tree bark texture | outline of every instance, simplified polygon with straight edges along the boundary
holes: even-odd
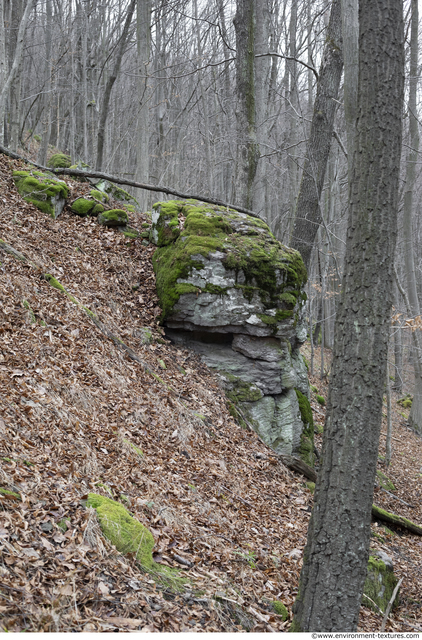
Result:
[[[359,8],[359,76],[358,109],[352,179],[349,191],[349,215],[344,273],[335,329],[335,339],[328,405],[329,420],[324,433],[321,470],[318,475],[313,513],[310,521],[298,596],[295,603],[292,631],[354,631],[357,625],[369,551],[371,511],[382,411],[392,294],[393,270],[397,223],[398,184],[401,141],[401,118],[404,68],[402,4],[399,0],[361,0]]]
[[[341,22],[341,0],[333,0],[332,4],[322,65],[319,76],[309,139],[307,145],[306,157],[296,206],[293,230],[290,242],[290,246],[300,251],[306,267],[309,269],[312,250],[317,233],[322,220],[320,206],[320,200],[332,139],[334,124],[334,118],[338,102],[339,89],[343,66]]]

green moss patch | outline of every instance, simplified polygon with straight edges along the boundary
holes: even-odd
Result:
[[[246,299],[258,294],[265,310],[276,309],[276,315],[262,313],[261,320],[277,329],[277,323],[293,316],[292,306],[306,299],[301,289],[308,277],[299,253],[280,244],[274,237],[265,222],[203,203],[184,201],[170,201],[156,204],[151,235],[158,247],[153,259],[157,279],[156,284],[162,310],[161,321],[170,316],[182,293],[194,293],[194,290],[182,291],[177,287],[195,271],[203,268],[201,256],[208,257],[210,253],[218,251],[223,253],[222,263],[226,270],[234,272],[237,287],[242,288]],[[225,295],[224,287],[211,286],[203,290],[218,295]],[[179,229],[179,216],[185,217],[183,230]]]
[[[120,552],[124,554],[131,554],[145,571],[154,575],[161,582],[175,590],[180,590],[187,581],[185,577],[180,575],[179,571],[157,563],[153,560],[152,552],[155,542],[151,533],[144,525],[134,518],[122,504],[99,494],[89,493],[87,501],[87,507],[92,507],[96,509],[97,514],[101,529],[104,535],[116,548]]]
[[[117,550],[124,554],[129,553],[133,554],[142,567],[149,569],[153,568],[154,562],[152,558],[152,552],[155,542],[153,537],[148,529],[131,515],[123,505],[106,497],[99,494],[90,493],[87,502],[87,506],[92,507],[96,509],[101,529],[106,538],[115,546]]]
[[[16,500],[21,501],[21,497],[19,493],[3,488],[0,487],[0,496],[2,496],[5,498],[13,499]]]
[[[319,395],[316,395],[316,399],[318,403],[322,406],[325,406],[326,402],[324,397]]]
[[[282,620],[285,621],[290,616],[286,607],[281,601],[275,600],[272,603],[273,609],[276,614],[282,616]]]
[[[301,436],[301,442],[299,448],[299,454],[302,460],[310,466],[314,467],[314,427],[312,410],[308,398],[297,389],[295,389],[299,405],[302,420],[304,427]]]
[[[99,224],[108,227],[112,227],[125,226],[128,221],[128,215],[126,211],[118,209],[114,209],[105,211],[99,215],[97,220]]]
[[[70,168],[71,164],[72,164],[70,156],[66,154],[62,153],[58,153],[51,156],[47,164],[48,167],[53,169],[62,168]]]
[[[80,197],[73,202],[71,206],[71,211],[76,214],[82,217],[86,217],[86,216],[90,215],[96,204],[95,200],[91,200]]]
[[[410,409],[412,406],[413,398],[414,397],[409,394],[406,394],[405,396],[397,401],[397,404],[400,404],[402,407],[406,409]]]
[[[95,199],[106,203],[109,201],[109,195],[105,193],[95,189],[94,189],[90,191],[90,196]]]
[[[260,400],[263,396],[262,392],[254,385],[244,381],[244,380],[225,371],[219,371],[219,373],[222,377],[224,381],[225,391],[226,395],[234,404],[238,404],[240,402],[254,402]]]
[[[376,472],[380,486],[384,489],[391,492],[396,490],[396,489],[393,483],[381,470],[377,470]]]

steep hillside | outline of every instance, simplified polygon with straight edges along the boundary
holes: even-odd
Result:
[[[290,622],[273,601],[282,601],[290,611],[296,592],[313,497],[303,477],[290,472],[256,436],[238,426],[229,413],[215,375],[191,352],[170,345],[156,321],[160,314],[151,259],[154,249],[139,238],[131,240],[118,231],[102,229],[93,218],[79,218],[66,209],[56,221],[21,200],[10,174],[18,165],[0,156],[0,238],[5,244],[0,245],[0,487],[0,618],[3,629],[11,631],[103,631],[108,630],[201,631],[287,631]],[[133,555],[120,555],[101,534],[94,510],[85,508],[90,491],[121,501],[137,519],[148,527],[155,539],[154,560],[181,570],[173,583],[139,569]],[[399,578],[403,576],[402,602],[387,625],[387,630],[408,630],[422,623],[420,585],[421,539],[398,529],[390,534],[374,524],[374,544],[392,555]],[[394,433],[400,443],[391,474],[402,498],[418,507],[412,510],[381,495],[379,503],[420,523],[421,442],[403,426]],[[361,630],[379,631],[382,616],[362,607]],[[84,191],[84,184],[66,180],[74,198]],[[131,214],[132,225],[139,228],[148,216]]]

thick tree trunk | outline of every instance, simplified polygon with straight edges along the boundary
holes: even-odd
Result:
[[[294,620],[291,630],[302,631],[348,632],[356,629],[369,552],[371,510],[380,431],[392,294],[393,264],[396,236],[399,168],[401,145],[401,115],[403,96],[403,70],[404,64],[402,6],[397,0],[361,0],[360,5],[358,114],[352,180],[349,193],[349,220],[342,290],[336,321],[334,351],[328,403],[329,420],[324,433],[322,457],[323,461],[316,485],[315,504],[310,522],[298,595],[294,607]]]
[[[338,102],[339,89],[343,66],[341,23],[341,0],[333,0],[327,34],[322,66],[320,71],[310,133],[295,214],[293,230],[289,245],[300,251],[306,267],[309,268],[312,250],[317,233],[322,220],[320,206],[320,199],[330,150],[334,124],[334,118]]]

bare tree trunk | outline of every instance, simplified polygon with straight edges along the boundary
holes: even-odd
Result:
[[[349,180],[352,165],[354,148],[353,147],[355,136],[355,127],[357,115],[358,62],[359,55],[358,48],[359,29],[358,10],[358,0],[341,0],[342,20],[343,57],[344,61],[344,107],[346,127],[349,176]]]
[[[41,145],[38,154],[38,162],[43,165],[46,165],[51,126],[51,111],[52,61],[51,56],[52,34],[52,0],[46,0],[45,44],[45,65],[44,78],[45,76],[43,101],[44,103],[44,119]]]
[[[256,129],[255,60],[256,0],[237,0],[237,9],[234,21],[236,33],[236,101],[237,147],[236,165],[234,181],[234,201],[242,207],[253,208],[253,189],[259,156],[259,148],[257,142]]]
[[[25,34],[30,14],[33,8],[34,0],[27,0],[24,13],[20,22],[17,38],[15,53],[14,58],[9,73],[4,75],[0,91],[0,144],[3,144],[4,138],[4,128],[5,108],[7,99],[11,86],[14,81],[19,70],[22,58]],[[4,0],[0,0],[0,12],[3,8],[3,20],[0,26],[0,76],[2,72],[1,69],[4,61],[4,71],[6,68],[6,54],[4,38]]]
[[[419,127],[417,117],[417,86],[418,64],[418,0],[412,0],[411,40],[410,47],[410,64],[408,109],[409,123],[409,145],[406,163],[406,183],[404,195],[403,222],[403,233],[405,246],[404,257],[408,296],[412,314],[415,317],[420,315],[420,308],[417,290],[415,268],[413,232],[413,194],[415,186],[415,170],[418,159],[419,145]],[[422,433],[422,371],[419,364],[422,354],[415,354],[414,362],[415,380],[414,396],[408,422],[418,433]]]
[[[105,131],[105,127],[108,114],[110,98],[112,89],[119,73],[123,56],[127,42],[129,30],[137,0],[131,0],[128,11],[123,31],[121,37],[118,52],[114,64],[112,72],[109,77],[105,88],[102,102],[97,135],[97,148],[96,169],[100,171],[102,169],[104,148]]]
[[[147,182],[149,178],[149,119],[150,93],[151,89],[149,85],[150,80],[149,76],[150,56],[151,24],[151,0],[137,0],[137,38],[138,76],[138,101],[139,105],[137,133],[137,161],[135,177],[135,181],[142,182]],[[138,193],[138,199],[142,210],[146,210],[148,203],[148,197],[144,190]]]
[[[307,145],[306,156],[296,208],[293,231],[290,242],[290,246],[300,251],[306,267],[309,267],[311,254],[317,232],[322,220],[320,206],[320,199],[330,150],[334,124],[334,117],[336,109],[343,66],[341,26],[341,7],[340,0],[333,0],[329,22],[322,66],[319,75],[310,135]]]
[[[393,332],[394,344],[394,383],[393,388],[397,393],[401,393],[403,382],[403,355],[402,332],[400,320],[399,318],[394,324]],[[397,284],[394,285],[394,304],[397,313],[399,308]]]
[[[290,631],[352,632],[356,630],[369,552],[371,513],[382,413],[392,296],[393,267],[397,228],[398,190],[401,144],[404,65],[402,3],[395,0],[359,0],[359,73],[358,114],[352,178],[349,193],[349,216],[344,273],[335,329],[335,340],[328,401],[329,419],[324,430],[322,465],[316,485],[314,509],[310,520],[298,595],[294,607],[294,620]]]

